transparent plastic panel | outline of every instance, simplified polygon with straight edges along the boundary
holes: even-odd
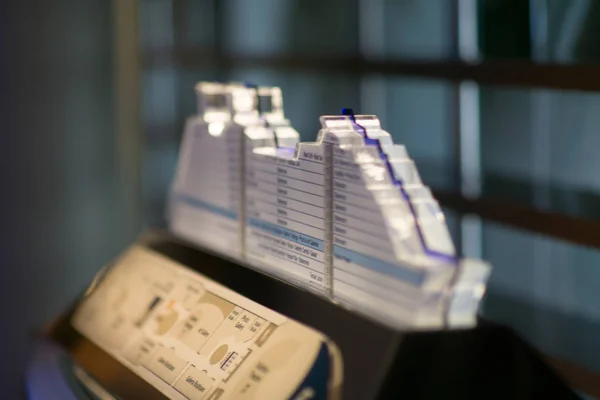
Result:
[[[359,88],[360,84],[354,77],[337,74],[323,74],[304,71],[282,71],[271,69],[262,68],[260,69],[233,69],[227,79],[234,81],[244,81],[259,85],[279,87],[282,91],[285,116],[299,133],[302,141],[314,141],[320,128],[319,117],[323,115],[339,115],[343,107],[358,109],[360,102]]]

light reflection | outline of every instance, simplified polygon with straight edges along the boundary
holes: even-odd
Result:
[[[370,154],[367,152],[359,152],[356,156],[356,162],[360,164],[365,163],[369,163],[374,162],[376,161],[374,157]]]
[[[385,180],[387,170],[385,168],[378,166],[371,166],[365,169],[365,174],[375,181],[380,182],[386,181]]]
[[[225,126],[226,125],[222,122],[211,122],[213,123],[209,123],[208,128],[209,134],[214,137],[218,137],[223,133]]]

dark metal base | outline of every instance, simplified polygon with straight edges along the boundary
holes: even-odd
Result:
[[[151,234],[142,239],[142,244],[202,274],[267,307],[319,330],[335,341],[341,350],[344,361],[344,375],[343,398],[360,400],[376,398],[381,399],[409,398],[414,399],[575,399],[579,398],[555,372],[542,361],[542,357],[511,330],[494,324],[483,322],[476,329],[456,331],[420,332],[400,332],[341,307],[326,299],[206,251],[197,249],[166,234]],[[51,329],[50,336],[72,354],[75,360],[111,392],[122,398],[145,398],[149,399],[162,397],[146,383],[73,329],[69,322],[71,312],[67,312]]]

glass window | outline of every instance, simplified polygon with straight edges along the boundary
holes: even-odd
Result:
[[[165,2],[172,4],[173,12],[174,33],[176,36],[176,43],[183,49],[207,49],[215,45],[217,37],[216,36],[218,24],[216,20],[216,1],[212,0],[179,0],[171,2]]]
[[[385,97],[385,108],[381,111],[370,107],[371,102],[365,102],[365,112],[381,115],[383,128],[391,133],[396,143],[405,145],[410,155],[415,161],[420,172],[423,180],[427,185],[436,188],[452,188],[453,178],[454,136],[453,131],[454,127],[452,113],[453,89],[451,85],[445,82],[404,78],[386,78],[383,93]]]
[[[491,59],[527,59],[531,57],[532,47],[530,23],[531,25],[530,10],[531,4],[536,3],[536,0],[531,1],[513,0],[482,0],[477,2],[478,8],[478,40],[481,53],[483,57]]]
[[[244,54],[258,55],[289,54],[317,54],[326,56],[348,54],[358,53],[358,33],[357,24],[358,12],[355,1],[339,0],[324,1],[300,0],[255,0],[250,2],[245,0],[226,0],[222,6],[224,14],[223,41],[226,52],[239,55]]]
[[[600,217],[600,211],[596,205],[600,188],[600,177],[596,172],[600,167],[600,160],[595,156],[600,144],[600,135],[596,134],[600,120],[600,94],[534,89],[511,89],[483,87],[481,91],[481,159],[484,176],[483,189],[486,196],[522,202],[540,208],[569,214],[596,218]]]
[[[489,284],[483,309],[484,315],[490,319],[508,324],[517,329],[544,352],[570,360],[600,371],[600,346],[598,339],[600,332],[600,309],[598,305],[598,283],[600,279],[600,251],[594,250],[509,228],[485,221],[483,229],[483,256],[493,264],[494,268]]]
[[[374,8],[380,7],[382,34],[382,47],[381,55],[387,58],[428,58],[445,59],[453,56],[453,5],[451,1],[439,0],[415,1],[377,0],[372,2],[365,0],[366,7]],[[379,25],[366,21],[363,29],[365,35],[370,35],[368,31],[377,29]]]
[[[513,0],[482,0],[478,2],[479,8],[479,45],[484,57],[491,59],[530,59],[541,62],[572,63],[581,63],[598,62],[600,58],[600,47],[596,39],[600,30],[600,4],[594,1],[584,0],[533,0],[529,1]]]
[[[139,15],[140,21],[140,45],[144,51],[157,50],[169,50],[173,45],[174,32],[173,27],[173,6],[171,2],[165,1],[159,1],[145,0],[140,3]]]
[[[461,219],[459,214],[453,210],[449,209],[445,207],[441,207],[451,236],[454,243],[459,252],[458,244],[460,243],[460,219]]]

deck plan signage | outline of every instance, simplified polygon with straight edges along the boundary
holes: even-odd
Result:
[[[211,400],[246,399],[250,400],[311,398],[318,399],[339,399],[342,380],[342,359],[337,347],[322,334],[256,303],[149,249],[136,246],[127,251],[88,292],[72,318],[72,325],[89,339],[171,399]],[[312,397],[301,397],[302,393],[310,393]]]

